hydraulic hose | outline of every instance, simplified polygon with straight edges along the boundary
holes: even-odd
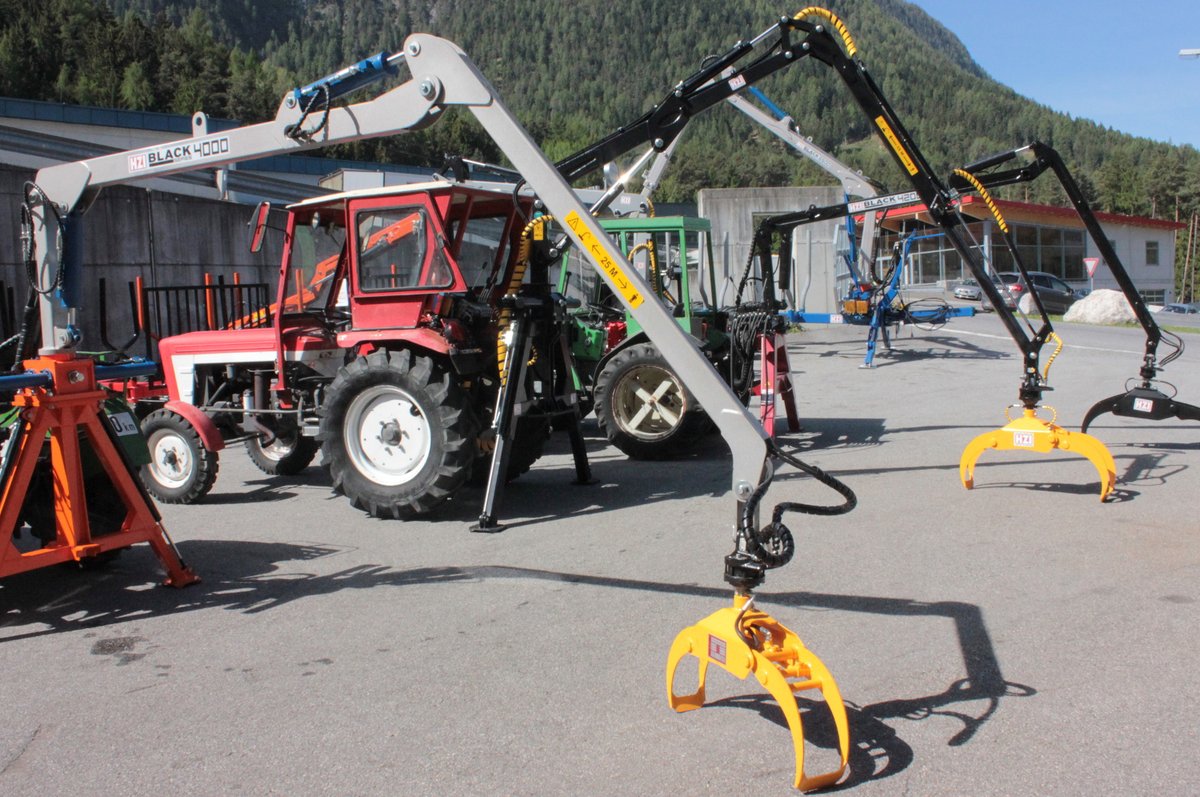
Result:
[[[1009,228],[1003,216],[988,190],[974,175],[962,168],[954,170],[954,174],[962,178],[972,185],[982,198],[995,219],[1002,232],[1008,234]]]
[[[1063,340],[1054,332],[1050,332],[1047,340],[1053,340],[1057,343],[1054,350],[1048,357],[1044,367],[1042,377],[1043,381],[1048,382],[1048,374],[1051,366],[1055,359],[1060,353],[1064,346]]]
[[[533,234],[536,228],[554,220],[552,216],[544,215],[530,221],[522,231],[514,269],[505,293],[510,296],[518,291],[522,282],[531,257]],[[501,386],[506,383],[507,377],[506,365],[508,349],[505,336],[511,324],[511,308],[506,307],[501,309],[498,320],[499,332],[497,343],[497,363]]]
[[[834,516],[849,513],[857,504],[857,497],[849,486],[815,466],[806,463],[782,450],[772,441],[768,441],[770,453],[839,493],[845,499],[841,504],[822,505],[799,502],[781,502],[774,507],[771,523],[760,529],[754,529],[754,518],[760,503],[771,483],[771,477],[766,478],[751,495],[743,507],[739,536],[745,540],[748,553],[768,568],[780,567],[789,561],[794,551],[794,543],[791,533],[782,523],[784,513],[793,512],[822,516]]]
[[[841,19],[830,11],[820,7],[807,7],[794,15],[793,20],[799,20],[813,16],[819,17],[828,21],[838,33],[846,47],[847,53],[851,58],[857,54],[857,48],[847,27]]]

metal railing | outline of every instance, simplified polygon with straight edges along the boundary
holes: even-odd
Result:
[[[127,284],[132,311],[133,329],[131,336],[123,342],[114,342],[109,335],[109,317],[105,279],[100,278],[100,338],[108,350],[127,353],[141,340],[146,359],[157,360],[157,342],[164,338],[189,332],[252,328],[270,326],[269,295],[270,286],[266,283],[242,283],[237,275],[228,284],[223,276],[216,277],[206,274],[204,284],[147,288],[141,276]]]

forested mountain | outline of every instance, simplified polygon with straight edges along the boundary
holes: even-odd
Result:
[[[705,58],[769,27],[779,14],[797,10],[761,0],[608,0],[602,3],[560,3],[543,0],[124,0],[47,0],[34,4],[0,0],[0,95],[183,113],[198,110],[251,122],[271,117],[284,91],[380,50],[397,50],[408,32],[427,31],[453,40],[468,52],[551,156],[561,158],[647,110]],[[1136,138],[1041,107],[988,78],[954,36],[916,6],[900,0],[831,0],[827,5],[850,26],[863,59],[932,164],[943,174],[952,167],[1038,138],[1061,151],[1100,209],[1175,218],[1189,217],[1199,205],[1200,151]],[[716,108],[700,117],[687,133],[658,196],[666,200],[690,197],[698,187],[826,183],[829,178],[732,110]],[[815,141],[893,189],[905,183],[835,75],[825,66],[804,61],[764,82],[762,87]],[[439,164],[445,151],[493,161],[501,157],[467,114],[454,114],[424,133],[350,147],[364,157]],[[1017,196],[1037,201],[1062,201],[1047,178]]]

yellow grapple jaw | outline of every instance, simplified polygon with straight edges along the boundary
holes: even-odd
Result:
[[[983,452],[988,449],[1030,451],[1048,453],[1055,450],[1070,451],[1085,457],[1095,466],[1100,478],[1100,500],[1104,502],[1115,487],[1116,467],[1112,455],[1101,441],[1083,432],[1070,432],[1056,425],[1053,421],[1038,417],[1036,407],[1026,407],[1021,417],[1014,419],[999,429],[978,435],[967,445],[960,459],[960,477],[965,488],[970,489],[974,486],[973,472],[975,464]]]
[[[752,608],[749,595],[735,594],[733,606],[721,609],[680,633],[671,647],[666,666],[666,676],[669,706],[679,713],[699,708],[705,703],[705,678],[709,664],[715,664],[742,680],[752,674],[771,695],[782,710],[792,734],[796,766],[795,787],[806,792],[838,783],[847,768],[850,744],[846,709],[835,681],[821,660],[808,650],[797,636],[767,614]],[[802,721],[796,697],[799,692],[819,690],[833,719],[838,739],[839,766],[835,770],[808,776],[804,770],[805,744]],[[676,695],[674,691],[675,670],[687,654],[698,658],[698,688],[693,695]]]

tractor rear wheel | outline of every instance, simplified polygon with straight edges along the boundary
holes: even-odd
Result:
[[[320,447],[314,438],[302,436],[297,428],[293,427],[278,431],[273,442],[264,446],[261,437],[256,437],[246,441],[246,451],[252,462],[265,474],[288,476],[298,474],[310,464]]]
[[[653,460],[666,459],[680,455],[691,449],[704,433],[706,415],[696,400],[652,343],[644,342],[628,346],[614,355],[597,376],[595,386],[595,411],[600,429],[612,444],[633,459]]]
[[[217,454],[205,448],[195,427],[182,416],[169,410],[159,409],[149,414],[140,424],[149,449],[150,463],[141,468],[142,482],[150,494],[163,503],[193,503],[209,493],[215,481],[219,466]]]
[[[353,505],[376,517],[402,518],[425,514],[452,496],[469,477],[474,453],[474,431],[464,392],[446,370],[427,357],[415,356],[410,352],[378,350],[343,367],[327,391],[318,434],[325,465],[330,472],[334,490],[347,496]]]

